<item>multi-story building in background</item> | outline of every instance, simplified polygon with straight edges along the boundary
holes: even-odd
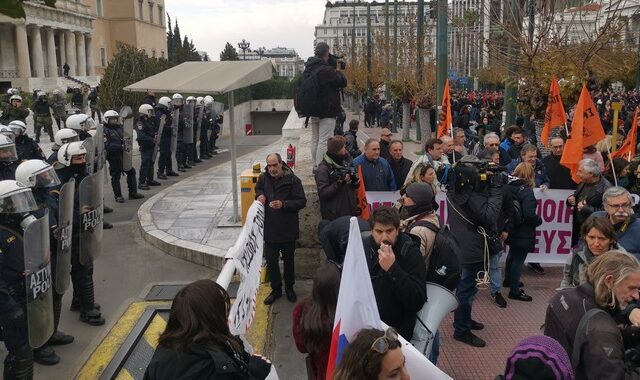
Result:
[[[261,60],[266,59],[270,60],[279,76],[292,79],[302,71],[304,67],[302,59],[294,49],[283,47],[277,47],[275,48],[267,49],[263,48],[243,51],[239,49],[238,54],[240,60]]]
[[[162,57],[166,55],[166,38],[164,0],[57,0],[55,8],[46,6],[42,1],[28,0],[23,2],[26,18],[16,19],[0,14],[0,88],[17,87],[29,92],[35,88],[47,90],[65,87],[78,84],[63,77],[63,65],[68,64],[70,77],[94,85],[98,83],[110,59],[116,51],[116,42],[120,41],[146,51],[148,55]]]

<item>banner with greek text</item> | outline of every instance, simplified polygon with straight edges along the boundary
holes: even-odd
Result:
[[[247,212],[246,222],[234,245],[227,254],[226,258],[232,259],[241,280],[236,298],[229,313],[229,324],[231,333],[235,335],[244,335],[254,319],[257,294],[260,283],[260,273],[262,264],[264,237],[263,233],[264,225],[264,205],[255,200]]]
[[[566,206],[566,199],[574,192],[570,190],[550,190],[542,191],[536,188],[534,192],[537,200],[537,214],[543,219],[543,224],[536,229],[536,249],[528,255],[527,261],[545,264],[555,264],[564,263],[571,247],[572,219],[572,208]],[[393,206],[401,198],[400,193],[396,192],[367,192],[367,200],[373,211],[380,206]],[[436,194],[436,200],[439,205],[439,213],[442,220],[448,222],[448,216],[446,204],[446,195],[443,191]]]

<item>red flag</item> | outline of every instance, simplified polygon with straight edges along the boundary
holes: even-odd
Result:
[[[545,116],[545,121],[541,136],[541,140],[544,144],[548,143],[549,136],[553,128],[564,125],[567,123],[565,111],[561,98],[558,84],[556,79],[554,76],[552,79],[548,97],[548,101]]]
[[[358,177],[360,180],[359,188],[354,190],[356,195],[357,207],[360,213],[359,217],[369,222],[370,216],[370,211],[368,202],[366,197],[366,193],[362,171],[362,168],[359,164],[358,169]]]
[[[452,119],[451,106],[450,91],[449,82],[447,78],[445,85],[442,103],[442,107],[439,118],[438,130],[437,137],[439,138],[443,136],[451,133],[450,129],[454,120]]]
[[[577,175],[580,160],[582,160],[584,148],[595,144],[606,137],[598,114],[592,99],[584,84],[576,107],[574,117],[572,121],[570,136],[566,143],[560,163],[571,170],[572,179],[577,183],[581,182]]]
[[[611,159],[616,157],[620,157],[624,158],[629,161],[635,156],[636,152],[636,146],[638,121],[638,117],[640,110],[640,108],[637,108],[633,120],[632,127],[622,145],[618,150],[610,155]]]

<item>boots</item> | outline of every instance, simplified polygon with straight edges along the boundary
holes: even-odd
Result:
[[[3,379],[17,379],[24,380],[33,379],[33,350],[27,344],[19,349],[12,352],[9,352],[4,362],[4,370]]]
[[[129,196],[129,200],[141,199],[144,198],[144,195],[141,194],[136,192],[137,193],[130,193]]]
[[[105,324],[105,319],[101,315],[100,311],[96,309],[94,309],[87,311],[80,311],[80,321],[81,321],[92,326],[100,326]]]
[[[47,366],[55,365],[60,362],[60,358],[51,347],[46,344],[45,345],[33,351],[33,361],[39,364]]]
[[[115,201],[119,203],[123,203],[124,202],[124,198],[122,197],[122,193],[120,179],[121,178],[111,177],[111,183],[115,199]]]
[[[157,177],[158,179],[167,180],[168,178],[167,176],[161,173],[157,173]]]

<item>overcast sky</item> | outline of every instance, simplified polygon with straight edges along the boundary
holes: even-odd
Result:
[[[237,45],[243,38],[250,42],[250,50],[263,46],[267,48],[280,46],[294,48],[304,60],[313,53],[314,26],[320,24],[323,19],[326,0],[165,0],[165,7],[174,25],[177,18],[182,36],[186,35],[193,40],[194,44],[199,51],[207,51],[212,60],[219,60],[219,55],[228,40],[238,51]]]

